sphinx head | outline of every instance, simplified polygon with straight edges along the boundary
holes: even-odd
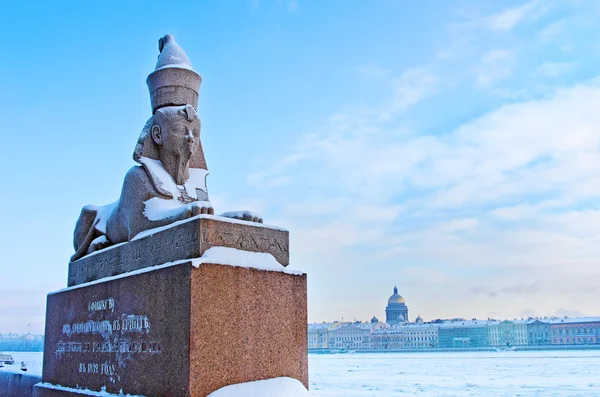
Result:
[[[183,185],[189,176],[189,163],[191,156],[195,153],[199,146],[200,138],[200,120],[194,108],[190,105],[183,106],[171,106],[163,107],[157,110],[153,117],[150,133],[152,139],[157,148],[158,156],[165,169],[173,178],[177,184]]]

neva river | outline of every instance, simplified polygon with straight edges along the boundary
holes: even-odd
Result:
[[[341,396],[366,397],[426,396],[461,397],[466,396],[489,397],[541,396],[545,397],[600,396],[600,350],[582,351],[491,352],[393,353],[319,355],[309,354],[310,390],[314,396],[325,397]]]
[[[309,355],[310,391],[316,397],[350,396],[355,397],[381,397],[412,396],[461,397],[465,396],[490,397],[540,396],[547,397],[600,396],[600,350],[582,351],[490,352],[398,353]],[[41,373],[42,353],[30,353],[14,352],[15,365],[1,369],[17,371],[21,361],[25,362],[31,373]]]

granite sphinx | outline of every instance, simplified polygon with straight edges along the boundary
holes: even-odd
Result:
[[[139,165],[133,166],[126,174],[118,202],[104,206],[84,206],[77,221],[74,232],[74,254],[70,261],[75,261],[90,253],[112,245],[128,241],[143,231],[163,226],[201,214],[215,214],[209,199],[206,181],[208,172],[200,139],[201,123],[197,111],[201,76],[194,71],[186,54],[176,42],[173,36],[169,34],[159,40],[159,55],[155,70],[147,78],[152,108],[152,115],[143,128],[134,151],[133,158]],[[262,223],[262,217],[249,211],[226,212],[220,216]]]

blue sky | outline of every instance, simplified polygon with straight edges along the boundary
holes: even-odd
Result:
[[[203,123],[202,140],[210,172],[209,191],[217,212],[249,208],[262,214],[266,222],[290,229],[292,265],[309,273],[309,320],[382,318],[387,298],[396,284],[415,317],[518,317],[532,315],[598,315],[600,292],[600,35],[600,3],[593,1],[327,1],[254,1],[190,2],[167,7],[164,2],[75,2],[56,5],[18,2],[3,6],[0,22],[3,61],[0,65],[0,105],[4,112],[0,232],[0,332],[43,331],[46,292],[65,287],[74,223],[83,204],[106,204],[117,199],[139,132],[151,113],[145,78],[154,69],[158,37],[172,32],[203,79],[198,110]]]

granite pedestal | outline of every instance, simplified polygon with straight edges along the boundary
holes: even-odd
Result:
[[[205,249],[203,236],[206,228],[232,238],[219,241],[254,241],[252,247],[287,251],[287,232],[245,222],[226,222],[205,217],[181,223],[139,239],[81,259],[89,262],[118,263],[124,268],[130,269],[132,245],[143,243],[140,255],[146,266],[128,272],[102,278],[112,266],[96,266],[94,276],[87,272],[88,277],[97,280],[76,285],[48,295],[42,382],[35,387],[35,395],[48,397],[83,393],[75,388],[145,396],[205,396],[225,385],[284,376],[296,378],[308,388],[306,274],[286,270],[283,266],[277,271],[210,263],[198,264],[188,258]],[[147,250],[156,245],[170,247],[159,253],[159,261]],[[271,243],[260,245],[258,236],[271,235]],[[120,258],[117,262],[106,261],[106,256]],[[171,260],[165,264],[153,264],[166,258]],[[169,244],[154,241],[162,236]],[[172,251],[183,253],[184,258],[179,258]]]

